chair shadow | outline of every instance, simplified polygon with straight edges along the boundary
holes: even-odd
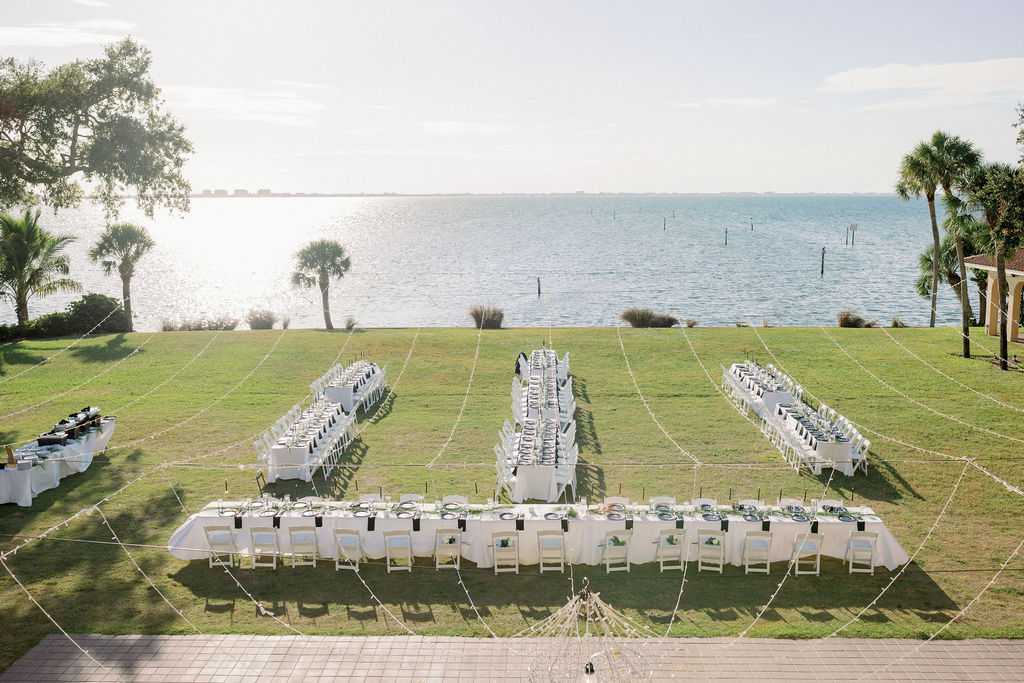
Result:
[[[370,424],[376,425],[387,417],[392,413],[397,396],[396,392],[389,391],[386,398],[375,410],[370,419],[368,420]]]

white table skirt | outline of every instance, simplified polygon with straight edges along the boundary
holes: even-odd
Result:
[[[335,528],[359,531],[364,556],[377,560],[385,556],[383,535],[384,531],[407,530],[411,532],[414,556],[433,557],[436,530],[457,528],[457,519],[441,519],[433,513],[424,512],[420,521],[420,531],[412,532],[412,519],[400,519],[391,514],[378,513],[373,531],[367,531],[368,518],[356,518],[348,511],[330,510],[322,516],[322,526],[316,529],[320,556],[329,559],[337,558],[334,536]],[[571,563],[597,565],[603,563],[603,545],[607,531],[625,531],[626,523],[591,514],[585,519],[570,519],[565,537],[566,557]],[[168,548],[172,555],[183,560],[207,559],[209,552],[203,529],[207,526],[234,526],[234,517],[219,515],[214,503],[187,520],[170,538]],[[492,566],[491,545],[493,532],[506,532],[516,537],[516,520],[499,520],[494,512],[468,516],[461,549],[461,556],[481,567]],[[544,512],[564,510],[565,505],[514,506],[512,511],[524,513],[523,530],[518,532],[520,564],[538,564],[538,530],[562,530],[561,520],[544,520]],[[654,562],[658,535],[661,530],[676,528],[676,523],[635,512],[628,558],[634,564]],[[892,570],[908,561],[909,557],[882,521],[872,514],[865,514],[865,530],[878,533],[875,564]],[[783,516],[773,516],[770,529],[774,534],[771,551],[772,562],[788,562],[796,535],[810,532],[811,522],[795,522]],[[819,517],[819,533],[825,535],[821,554],[842,560],[850,533],[858,526],[829,517]],[[742,517],[730,514],[726,543],[726,562],[740,566],[743,540],[747,531],[761,531],[761,523],[745,522]],[[706,522],[696,516],[684,518],[684,529],[676,531],[687,550],[687,561],[696,561],[697,532],[701,529],[720,529],[720,522]],[[251,555],[250,529],[255,526],[272,526],[272,518],[249,513],[242,516],[242,529],[233,529],[234,542],[240,554]],[[314,526],[314,517],[303,517],[299,511],[289,511],[280,516],[279,542],[282,554],[290,554],[289,526]]]
[[[814,451],[815,455],[822,461],[822,465],[841,472],[848,476],[853,476],[856,470],[853,458],[853,444],[849,441],[830,441],[816,440]],[[787,411],[783,411],[782,424],[783,428],[794,434],[796,438],[807,443],[807,439],[800,436],[798,428],[800,423]],[[777,419],[776,412],[772,412],[773,419]]]
[[[49,454],[47,458],[29,470],[19,470],[10,467],[0,470],[0,503],[14,503],[23,507],[30,507],[34,497],[42,492],[59,486],[61,479],[72,474],[83,472],[92,464],[94,453],[104,451],[114,431],[115,419],[105,417],[101,422],[99,428],[91,430],[77,439],[68,441],[66,446]],[[28,452],[30,447],[16,451],[16,456]]]
[[[517,465],[516,470],[516,475],[512,498],[517,503],[521,503],[525,500],[539,500],[553,502],[557,499],[556,467],[552,465]]]

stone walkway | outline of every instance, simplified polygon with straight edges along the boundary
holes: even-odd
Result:
[[[558,645],[546,639],[527,640],[435,637],[286,637],[235,635],[163,636],[122,636],[74,635],[74,639],[106,668],[97,665],[60,634],[48,636],[0,676],[0,681],[319,681],[440,681],[528,680],[530,663],[541,653],[549,652]],[[853,639],[834,638],[823,642],[744,639],[729,647],[730,639],[651,639],[639,645],[659,680],[674,678],[693,680],[942,680],[1020,680],[1024,674],[1024,641],[1002,640],[933,641]],[[600,670],[592,679],[602,680]]]

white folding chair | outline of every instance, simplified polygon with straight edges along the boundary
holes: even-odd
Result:
[[[629,505],[629,501],[628,497],[618,496],[606,496],[604,499],[604,504],[606,505],[619,504],[624,505]]]
[[[359,566],[362,556],[360,537],[357,531],[345,529],[334,529],[335,544],[337,555],[335,565],[336,570],[344,568],[358,571]]]
[[[505,573],[519,573],[519,532],[498,532],[492,532],[492,544],[491,544],[494,569],[494,574]]]
[[[778,506],[782,508],[793,506],[803,506],[803,500],[799,499],[791,498],[780,498],[778,501]]]
[[[271,527],[251,527],[250,534],[252,545],[252,568],[261,567],[270,567],[275,569],[280,550],[278,529]],[[271,557],[270,561],[259,561],[261,557]]]
[[[359,503],[376,503],[383,502],[383,498],[378,494],[362,494],[359,498]]]
[[[874,574],[875,558],[877,543],[877,532],[863,532],[855,531],[850,534],[847,545],[844,561],[849,562],[849,573],[867,573]]]
[[[742,499],[738,501],[738,505],[743,506],[753,506],[756,510],[760,510],[766,507],[765,502],[760,500],[754,499]]]
[[[716,510],[717,506],[717,499],[713,498],[697,498],[692,501],[692,505],[699,510],[702,506],[707,505],[713,510]]]
[[[543,530],[537,532],[539,556],[539,572],[552,571],[564,572],[565,559],[564,532],[557,530]]]
[[[824,538],[823,534],[806,533],[797,535],[793,543],[793,553],[791,559],[794,575],[818,575],[820,571],[820,560],[822,543]]]
[[[773,536],[773,532],[755,531],[748,531],[745,536],[742,557],[742,561],[746,574],[755,573],[770,574],[770,554]],[[750,566],[763,563],[764,567]]]
[[[455,503],[455,504],[464,505],[468,504],[468,498],[464,496],[458,495],[445,495],[442,500],[442,504]]]
[[[239,553],[234,543],[232,529],[228,526],[212,526],[203,528],[210,551],[209,560],[209,567],[220,566],[234,567],[234,556]],[[222,559],[223,554],[227,556],[227,560]]]
[[[628,557],[629,547],[632,535],[632,531],[609,531],[605,533],[604,554],[604,562],[606,566],[606,574],[615,571],[623,571],[630,572],[630,565]]]
[[[399,502],[402,503],[409,502],[413,502],[417,504],[422,505],[424,501],[424,497],[423,494],[417,494],[401,494]]]
[[[684,566],[685,532],[673,529],[663,529],[659,534],[657,541],[656,556],[661,572],[666,569],[677,569],[682,570]],[[676,564],[671,564],[674,560]]]
[[[411,571],[413,562],[412,551],[411,534],[407,531],[390,531],[384,533],[387,572],[398,571]]]
[[[671,496],[656,496],[649,499],[649,506],[653,508],[658,505],[665,505],[674,506],[676,503],[676,498]]]
[[[708,570],[723,573],[725,558],[725,532],[718,530],[698,529],[698,571]]]
[[[316,528],[312,526],[293,526],[288,529],[291,551],[292,567],[301,566],[311,566],[315,567],[319,556],[318,549]]]
[[[456,529],[438,529],[435,533],[435,571],[444,568],[452,568],[456,570],[460,568],[462,530]]]

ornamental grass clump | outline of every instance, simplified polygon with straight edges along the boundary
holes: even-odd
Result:
[[[839,327],[852,328],[873,328],[878,326],[876,320],[866,320],[850,310],[843,310],[838,313],[838,323]]]
[[[470,309],[469,313],[478,329],[501,329],[504,315],[503,309],[491,306],[483,306],[477,305]]]
[[[678,324],[680,322],[676,318],[666,314],[656,313],[650,309],[642,308],[633,308],[627,310],[620,315],[621,319],[627,322],[634,328],[668,328]]]
[[[276,314],[269,310],[263,309],[255,309],[249,311],[246,317],[247,324],[251,330],[271,330],[278,319]]]

